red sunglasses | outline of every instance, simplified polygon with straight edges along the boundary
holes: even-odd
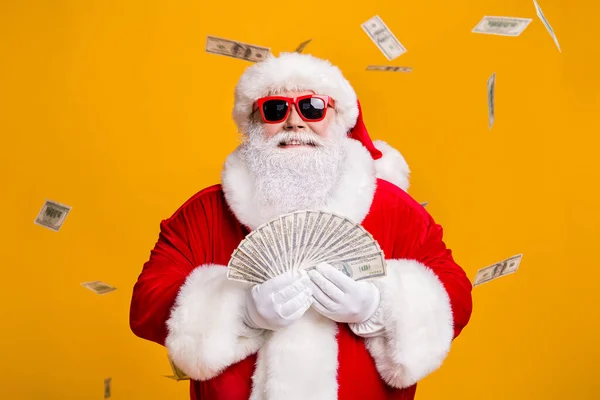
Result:
[[[318,122],[325,118],[328,107],[335,108],[335,101],[328,96],[324,95],[316,95],[310,94],[294,98],[279,96],[268,96],[258,99],[255,103],[255,107],[252,114],[258,109],[264,122],[272,124],[284,122],[287,119],[291,110],[291,104],[295,105],[297,112],[304,121],[311,122]]]

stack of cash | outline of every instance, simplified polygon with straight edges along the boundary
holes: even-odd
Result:
[[[228,265],[228,279],[258,284],[285,272],[296,269],[308,270],[325,261],[356,281],[384,276],[387,272],[384,254],[375,239],[360,225],[342,216],[333,213],[320,211],[299,211],[286,214],[267,222],[248,234],[234,251]]]

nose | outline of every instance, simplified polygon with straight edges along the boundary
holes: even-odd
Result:
[[[296,109],[295,105],[291,105],[291,109],[287,119],[286,120],[284,126],[284,130],[289,131],[300,130],[306,128],[305,122],[301,118]]]

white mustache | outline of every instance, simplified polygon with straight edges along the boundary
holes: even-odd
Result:
[[[284,143],[288,143],[292,141],[296,141],[300,143],[305,145],[320,146],[324,146],[328,143],[318,135],[314,133],[309,131],[299,132],[288,132],[284,131],[277,134],[268,140],[269,144],[276,147]]]

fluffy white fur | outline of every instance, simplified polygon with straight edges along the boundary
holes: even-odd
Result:
[[[347,154],[342,173],[330,199],[325,206],[320,209],[324,211],[334,212],[343,215],[356,222],[361,222],[369,211],[376,188],[376,180],[373,160],[367,150],[356,140],[344,138]],[[257,210],[252,175],[236,150],[226,160],[222,174],[222,185],[227,203],[239,221],[250,229],[255,229],[268,220]]]
[[[443,285],[432,270],[415,260],[399,259],[395,260],[387,260],[389,275],[372,281],[381,291],[381,309],[384,313],[385,335],[365,339],[367,348],[374,359],[378,370],[383,379],[392,387],[401,388],[409,387],[440,367],[450,348],[453,336],[453,317],[449,297]]]
[[[253,378],[253,386],[250,400],[277,400],[281,399],[290,400],[336,400],[338,387],[337,380],[338,355],[337,334],[337,325],[332,321],[322,316],[310,308],[302,318],[284,329],[269,333],[268,339],[259,351],[256,368]]]
[[[260,331],[254,331],[248,335],[249,329],[243,324],[243,317],[246,285],[241,283],[228,280],[226,276],[228,267],[210,264],[198,267],[189,275],[180,290],[170,316],[167,322],[168,332],[166,347],[174,363],[194,380],[207,380],[217,375],[228,366],[239,361],[256,352],[264,342],[264,334]]]
[[[376,176],[389,182],[392,183],[407,192],[409,187],[409,181],[410,171],[409,166],[400,152],[385,142],[380,140],[373,141],[373,143],[376,148],[381,151],[382,157],[375,161]]]
[[[263,219],[270,219],[300,209],[317,209],[324,206],[335,188],[343,169],[346,152],[344,144],[347,140],[344,130],[336,123],[330,123],[327,137],[320,136],[307,127],[299,131],[282,131],[267,139],[264,133],[264,125],[257,122],[251,125],[248,137],[239,147],[237,153],[243,160],[252,177],[254,189],[253,200]],[[309,148],[281,149],[279,144],[291,140],[297,140],[302,143],[313,143]]]
[[[355,91],[339,69],[328,61],[314,57],[308,54],[294,53],[281,53],[279,57],[270,56],[265,60],[247,68],[236,85],[234,96],[233,118],[237,125],[240,132],[247,133],[249,125],[249,117],[252,112],[253,103],[258,99],[271,93],[277,93],[283,91],[298,91],[311,90],[319,94],[328,95],[335,99],[339,120],[347,132],[355,125],[358,115],[357,97]]]

